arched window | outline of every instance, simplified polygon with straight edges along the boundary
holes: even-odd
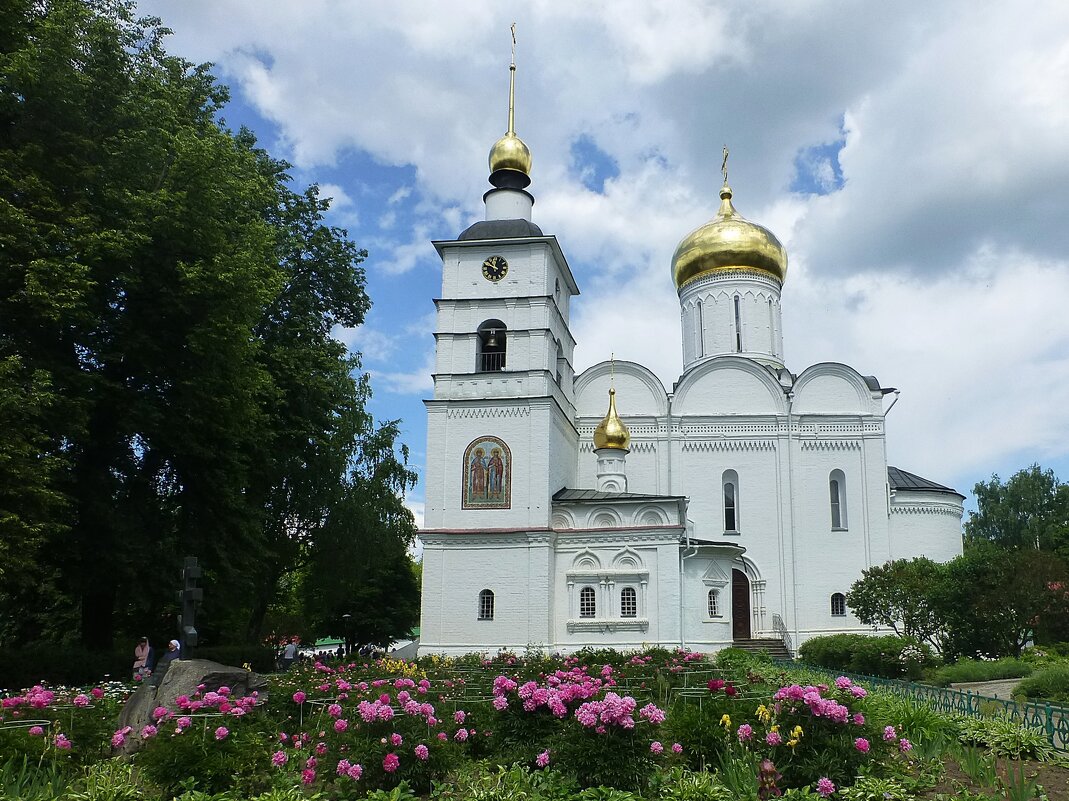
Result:
[[[722,482],[724,503],[723,510],[724,532],[739,532],[739,525],[738,503],[739,499],[739,481],[737,471],[729,470],[722,475]]]
[[[720,616],[719,603],[719,589],[711,589],[708,591],[707,602],[708,616],[711,618]]]
[[[580,618],[592,618],[596,616],[596,599],[594,587],[586,586],[581,589],[579,599],[579,614]]]
[[[620,601],[620,611],[621,617],[628,618],[633,618],[637,616],[637,593],[633,587],[626,587],[621,590]]]
[[[845,616],[846,612],[846,603],[844,594],[840,593],[834,593],[831,597],[831,612],[832,616]]]
[[[476,370],[480,372],[488,372],[505,370],[506,364],[506,327],[502,321],[494,319],[483,322],[479,327],[477,334],[477,361]]]
[[[846,487],[845,474],[840,470],[835,470],[830,473],[829,484],[831,520],[831,526],[833,530],[844,530],[848,528],[847,520]]]
[[[566,362],[562,345],[559,339],[555,340],[556,350],[556,357],[555,380],[559,387],[561,384]]]
[[[735,338],[736,352],[742,352],[741,304],[741,300],[739,296],[735,294],[734,299],[734,311],[735,333]]]
[[[494,620],[494,593],[488,589],[484,589],[479,593],[478,604],[478,620]]]

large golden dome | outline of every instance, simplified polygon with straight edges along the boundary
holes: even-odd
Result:
[[[593,435],[593,441],[595,449],[609,448],[628,451],[630,443],[630,433],[623,421],[618,416],[615,405],[615,389],[609,388],[609,409],[604,419],[599,423]]]
[[[491,174],[503,169],[513,170],[529,176],[532,162],[530,149],[511,129],[494,144],[489,153],[489,167]]]
[[[679,244],[673,257],[672,270],[677,289],[702,276],[715,272],[729,270],[754,270],[770,275],[782,283],[787,270],[787,255],[783,246],[769,230],[742,217],[732,206],[732,189],[725,184],[720,191],[721,206],[714,219],[690,233]]]

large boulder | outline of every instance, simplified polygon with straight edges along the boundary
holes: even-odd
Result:
[[[153,713],[159,706],[167,707],[176,717],[187,713],[177,706],[176,699],[183,696],[190,698],[200,697],[209,692],[216,692],[223,686],[230,688],[229,697],[236,699],[256,693],[260,703],[267,700],[268,682],[263,676],[243,668],[229,666],[208,660],[174,660],[157,684],[147,680],[125,703],[119,719],[120,730],[130,727],[120,751],[127,754],[137,751],[142,745],[140,733],[144,725],[155,724]],[[215,710],[204,709],[204,714]],[[222,715],[219,726],[224,724]]]

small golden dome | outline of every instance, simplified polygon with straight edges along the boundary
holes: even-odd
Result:
[[[747,220],[737,213],[731,202],[732,190],[725,183],[720,192],[721,206],[714,219],[690,233],[679,244],[673,257],[672,268],[677,290],[701,276],[724,270],[743,269],[756,270],[770,275],[782,283],[787,270],[787,254],[781,243],[768,229]]]
[[[494,144],[489,153],[489,166],[491,174],[503,169],[510,169],[530,176],[532,159],[529,148],[515,133],[510,130]]]
[[[605,417],[596,428],[593,437],[594,449],[608,448],[628,451],[630,443],[630,433],[626,426],[618,416],[615,405],[615,389],[609,388],[609,408]]]

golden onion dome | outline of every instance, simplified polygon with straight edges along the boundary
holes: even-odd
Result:
[[[673,257],[672,267],[674,280],[678,290],[699,277],[720,271],[733,270],[754,270],[770,275],[782,283],[787,269],[787,254],[779,240],[767,229],[742,217],[732,205],[732,189],[725,183],[720,192],[721,206],[714,219],[690,233],[679,244]]]
[[[494,144],[489,153],[489,166],[491,174],[503,169],[507,169],[530,175],[532,160],[529,148],[514,132],[510,130]]]
[[[617,414],[615,403],[615,389],[609,388],[609,408],[605,417],[596,428],[593,437],[594,449],[608,448],[628,451],[631,437],[629,430]]]

